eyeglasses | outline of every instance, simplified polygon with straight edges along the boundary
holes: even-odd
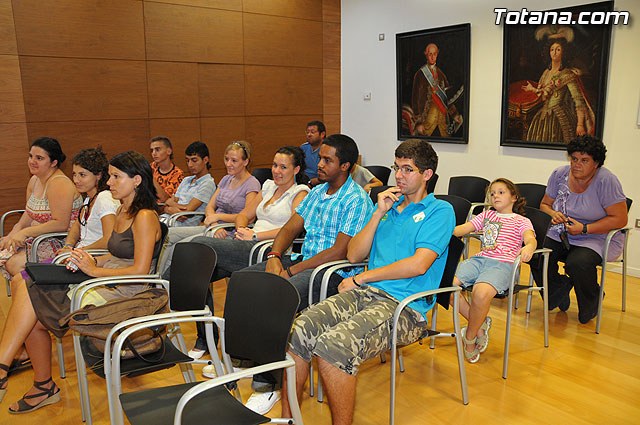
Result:
[[[425,171],[417,168],[413,168],[407,165],[401,166],[396,165],[398,164],[392,164],[390,168],[395,172],[396,172],[400,169],[402,175],[406,176],[416,171],[422,172]]]

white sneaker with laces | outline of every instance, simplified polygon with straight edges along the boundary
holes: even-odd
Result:
[[[201,359],[206,352],[206,351],[193,348],[193,349],[188,351],[188,356],[196,360]]]
[[[276,402],[280,400],[280,391],[273,391],[269,392],[254,392],[245,404],[246,407],[250,409],[259,414],[263,415],[267,413],[272,409]]]
[[[217,377],[217,376],[214,365],[213,364],[209,364],[205,366],[204,366],[202,370],[202,375],[205,377],[209,379],[213,379]],[[243,370],[244,369],[240,368],[233,367],[233,372],[237,372],[241,370]]]

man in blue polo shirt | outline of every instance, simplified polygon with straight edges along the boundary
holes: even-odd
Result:
[[[358,157],[358,149],[355,141],[346,135],[335,134],[326,138],[319,150],[320,159],[317,168],[318,178],[321,184],[317,186],[304,198],[288,221],[277,234],[267,261],[250,267],[244,270],[263,270],[286,277],[298,290],[301,300],[299,307],[300,311],[308,306],[309,280],[315,267],[331,261],[345,259],[349,242],[354,235],[361,231],[370,218],[373,211],[373,205],[369,197],[359,185],[352,180],[350,172]],[[279,398],[278,391],[273,391],[275,387],[262,376],[255,376],[253,387],[258,391],[251,396],[246,406],[261,414],[268,412]],[[335,272],[330,275],[327,296],[336,295],[338,286],[343,280],[359,272],[362,268]],[[306,233],[301,254],[285,255],[287,249],[293,241],[304,229]],[[319,301],[320,285],[318,281],[314,286],[314,302]]]
[[[307,124],[305,135],[306,133],[306,142],[302,144],[301,148],[305,154],[305,164],[306,162],[305,174],[309,177],[311,186],[315,186],[321,183],[321,182],[318,178],[317,168],[320,160],[319,155],[320,148],[326,136],[326,129],[324,124],[320,121],[312,121]]]
[[[390,349],[392,316],[400,300],[419,292],[438,288],[446,263],[449,242],[455,226],[455,216],[450,204],[426,193],[426,184],[436,171],[438,157],[428,142],[413,139],[406,141],[396,148],[394,169],[397,185],[379,194],[377,207],[366,227],[349,241],[347,257],[353,263],[362,261],[369,255],[369,268],[365,271],[343,279],[338,288],[340,293],[303,311],[294,324],[289,350],[296,362],[296,383],[285,383],[295,385],[300,401],[312,357],[317,356],[318,368],[330,406],[333,424],[352,424],[355,401],[356,374],[361,363]],[[434,305],[423,300],[411,303],[402,313],[398,325],[398,346],[413,342],[425,331],[427,311]],[[282,417],[291,417],[285,388],[283,390]]]

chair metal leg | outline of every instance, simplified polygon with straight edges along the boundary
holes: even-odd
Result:
[[[7,296],[10,297],[11,297],[11,290],[10,281],[6,279],[5,278],[6,288]]]
[[[602,264],[601,271],[601,277],[599,295],[598,305],[597,318],[595,334],[600,334],[600,326],[601,322],[602,308],[604,293],[604,288],[606,272],[606,259],[604,259]]]
[[[507,318],[505,334],[505,345],[503,357],[503,373],[502,377],[507,380],[508,366],[508,360],[510,337],[510,331],[512,315],[513,298],[513,294],[509,294],[508,301]]]
[[[526,313],[530,313],[531,309],[532,295],[532,291],[530,290],[528,291],[527,302]],[[533,280],[533,276],[530,272],[529,283],[529,287],[532,287],[534,283]],[[546,298],[548,293],[546,289],[544,291],[543,297]]]
[[[74,332],[73,338],[75,359],[79,390],[82,414],[82,419],[87,425],[91,425],[92,421],[89,396],[88,391],[88,384],[86,372],[86,367],[80,345],[80,335]]]
[[[323,392],[322,381],[319,374],[319,370],[318,372],[317,393],[317,401],[320,403],[324,402],[323,401]]]
[[[381,353],[380,355],[380,359],[382,364],[386,363],[386,357],[385,353]]]
[[[64,358],[64,353],[63,349],[62,340],[61,338],[56,337],[56,342],[58,361],[60,377],[63,379],[67,378],[66,377]]]
[[[313,397],[314,395],[314,378],[313,374],[314,370],[313,365],[313,359],[310,363],[309,380],[310,383],[309,388],[309,393],[310,397]]]
[[[622,267],[622,312],[626,311],[626,288],[627,266],[627,244],[628,240],[629,234],[628,230],[625,234],[625,241],[623,246]]]
[[[457,298],[460,293],[454,293],[453,320],[456,343],[457,354],[458,358],[459,374],[462,394],[463,404],[466,405],[469,403],[466,374],[465,367],[460,325],[459,316],[459,301]]]
[[[400,372],[404,373],[405,369],[404,368],[402,352],[399,348],[398,350],[398,364]]]
[[[548,294],[548,253],[544,253],[545,260],[543,264],[543,289],[545,296],[543,298],[543,304],[544,326],[544,344],[545,348],[549,346],[549,336],[548,303],[548,298],[545,294]]]
[[[438,304],[436,303],[433,308],[432,311],[432,318],[431,329],[432,331],[436,331],[437,322],[437,318]],[[436,348],[435,347],[435,342],[436,338],[437,337],[433,336],[430,339],[430,343],[429,347],[432,349]]]

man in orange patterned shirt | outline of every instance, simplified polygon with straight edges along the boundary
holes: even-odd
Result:
[[[172,162],[173,155],[172,150],[172,145],[170,141],[167,137],[158,136],[151,139],[150,150],[153,161],[151,165],[153,170],[154,183],[157,193],[159,202],[164,202],[168,199],[174,196],[177,189],[184,177],[184,172]]]

